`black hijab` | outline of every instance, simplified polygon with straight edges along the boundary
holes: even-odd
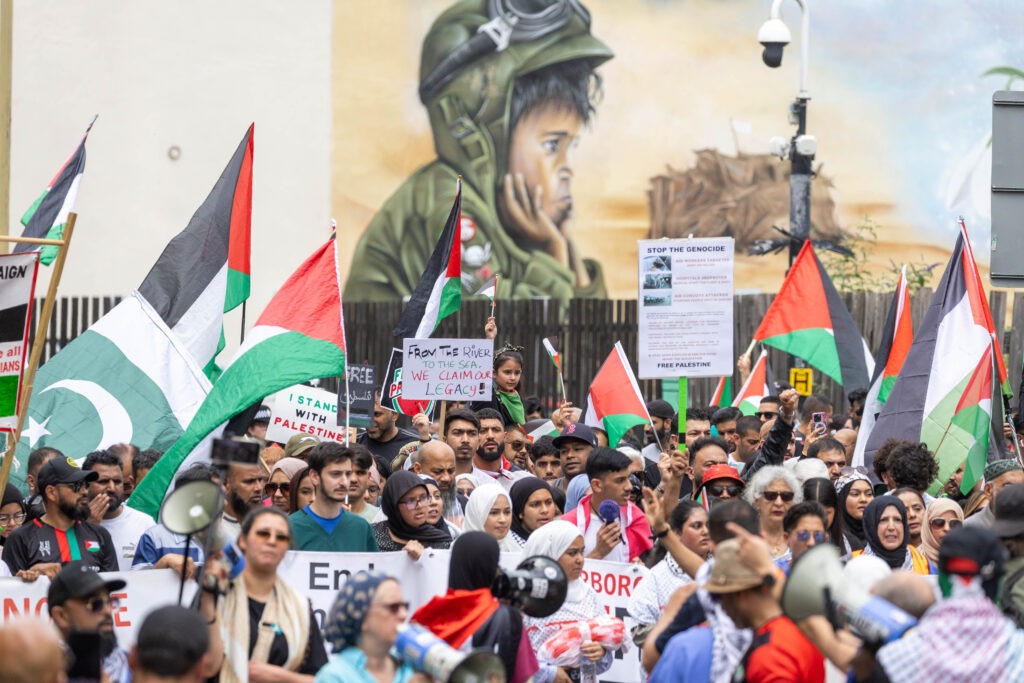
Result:
[[[863,525],[867,540],[873,554],[881,558],[893,569],[901,569],[906,561],[908,543],[910,536],[909,527],[905,505],[898,497],[890,495],[877,497],[867,506],[864,512]],[[878,532],[878,526],[886,508],[891,506],[897,508],[902,520],[903,530],[903,542],[898,548],[891,550],[887,549],[882,545]]]
[[[413,489],[418,487],[423,489],[424,496],[428,493],[424,482],[415,474],[406,470],[400,470],[393,473],[388,479],[382,492],[381,509],[387,517],[387,526],[394,535],[405,541],[416,540],[426,545],[438,543],[450,543],[452,539],[446,527],[442,529],[437,526],[433,526],[425,522],[419,526],[411,526],[402,518],[398,503],[400,499]]]
[[[842,516],[842,526],[844,535],[850,546],[851,550],[860,550],[864,548],[866,543],[863,520],[854,518],[847,510],[847,499],[854,483],[858,481],[866,481],[870,486],[870,481],[864,479],[856,478],[846,484],[838,493],[838,511]]]
[[[537,491],[545,490],[551,493],[551,487],[542,479],[538,477],[526,477],[515,482],[511,487],[510,494],[512,509],[511,531],[524,541],[529,538],[531,532],[524,527],[521,517],[525,510],[526,505],[530,497]]]
[[[471,531],[462,534],[457,538],[451,549],[448,587],[454,590],[477,590],[483,588],[490,588],[495,579],[499,564],[500,552],[497,540],[488,533],[480,531]]]

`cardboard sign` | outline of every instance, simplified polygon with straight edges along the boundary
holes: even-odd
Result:
[[[403,339],[402,397],[408,399],[467,401],[490,401],[492,391],[493,355],[493,340],[483,339],[410,339]]]
[[[299,433],[312,434],[325,441],[345,442],[344,429],[337,426],[338,399],[336,395],[324,390],[302,385],[297,385],[273,394],[271,419],[267,429],[266,440],[286,443],[291,436]]]
[[[402,393],[403,381],[403,353],[401,349],[393,348],[389,362],[384,374],[381,390],[381,405],[401,414],[411,416],[421,413],[431,414],[434,406],[434,401],[413,400],[404,398]]]
[[[376,368],[371,365],[347,365],[346,370],[346,376],[340,384],[337,408],[337,426],[344,426],[346,422],[346,403],[348,406],[348,422],[350,426],[361,427],[366,427],[372,424],[374,405],[374,395],[376,387]]]
[[[789,383],[797,393],[803,396],[809,396],[813,391],[813,368],[798,368],[794,367],[789,370]]]

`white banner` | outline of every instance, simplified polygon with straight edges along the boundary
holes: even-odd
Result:
[[[719,377],[732,374],[734,365],[733,344],[733,298],[734,240],[730,238],[693,238],[676,240],[644,240],[638,242],[639,269],[638,276],[638,376],[642,378]]]
[[[114,629],[121,647],[128,649],[135,641],[135,635],[145,616],[154,609],[176,602],[180,584],[180,575],[169,569],[159,569],[122,572],[101,573],[107,579],[120,578],[127,583],[126,588],[112,592],[111,597],[119,601],[118,607],[113,612]],[[0,592],[3,608],[3,623],[25,616],[35,616],[48,619],[47,594],[51,581],[44,577],[30,583],[14,578],[0,579]],[[197,588],[195,582],[187,581],[182,604],[189,606]]]
[[[413,339],[405,338],[403,344],[402,398],[408,400],[422,399],[427,400],[484,401],[491,399],[494,347],[492,339]]]
[[[268,425],[266,436],[267,440],[286,443],[291,436],[301,433],[314,435],[325,441],[344,441],[344,427],[337,426],[338,396],[325,390],[302,385],[297,385],[273,394],[271,402],[271,419]]]

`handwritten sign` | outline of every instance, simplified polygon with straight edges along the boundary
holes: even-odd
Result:
[[[493,341],[485,339],[403,339],[403,353],[402,398],[409,399],[468,401],[485,401],[491,399],[492,389],[493,355]]]
[[[346,422],[345,415],[346,403],[349,411],[348,421],[351,426],[366,427],[372,424],[376,378],[376,368],[371,365],[348,365],[346,369],[347,381],[342,381],[339,389],[337,413],[337,426],[343,426]]]
[[[297,385],[274,394],[272,401],[272,412],[266,435],[267,440],[286,443],[290,437],[298,433],[313,434],[322,440],[343,442],[345,438],[344,429],[337,426],[338,399],[336,395],[327,391],[302,385]]]

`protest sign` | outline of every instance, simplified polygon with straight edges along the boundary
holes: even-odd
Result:
[[[381,390],[381,405],[401,414],[411,416],[422,412],[430,415],[434,406],[434,401],[428,401],[407,399],[403,397],[403,353],[401,349],[393,348],[389,362],[384,374]]]
[[[639,263],[638,282],[638,375],[642,378],[699,377],[721,377],[733,373],[733,293],[734,240],[730,238],[692,238],[679,240],[643,240],[638,242]]]
[[[0,255],[0,432],[14,431],[16,424],[30,323],[29,311],[32,304],[39,260],[38,252]]]
[[[372,424],[374,405],[374,394],[376,386],[376,368],[371,365],[347,365],[346,370],[346,376],[341,383],[339,390],[337,408],[337,426],[344,426],[346,422],[346,404],[348,408],[348,425],[358,427],[366,427]]]
[[[120,647],[127,649],[134,643],[137,631],[145,616],[156,608],[175,603],[178,595],[180,576],[171,569],[152,569],[154,570],[101,573],[106,580],[121,579],[127,583],[126,588],[111,593],[111,598],[119,601],[113,612],[114,629]],[[14,578],[0,579],[0,593],[2,604],[2,625],[16,618],[29,616],[48,618],[47,594],[50,584],[50,579],[42,577],[33,582],[26,582]],[[197,588],[195,581],[186,581],[182,604],[189,606]]]
[[[448,400],[455,401],[486,401],[491,399],[493,363],[493,340],[483,339],[407,339],[403,339],[403,371],[402,396],[409,399]]]
[[[324,390],[302,385],[297,385],[278,392],[272,397],[272,412],[266,435],[266,440],[286,443],[291,436],[299,433],[312,434],[323,440],[345,442],[344,428],[338,428],[337,423],[338,400],[336,395]]]

